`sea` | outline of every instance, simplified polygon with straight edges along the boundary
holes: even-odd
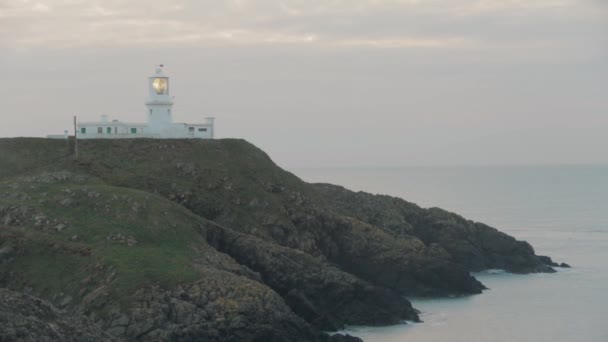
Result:
[[[424,207],[440,207],[457,213],[467,218],[488,224],[519,239],[530,242],[538,254],[551,256],[557,262],[565,262],[571,265],[572,269],[560,269],[554,274],[513,275],[497,270],[490,270],[474,275],[490,289],[479,295],[451,298],[409,298],[421,314],[423,322],[384,327],[348,327],[344,332],[357,336],[368,342],[475,342],[608,342],[608,165],[555,165],[551,166],[488,166],[311,168],[292,169],[294,173],[309,182],[322,182],[342,185],[352,190],[397,196]]]

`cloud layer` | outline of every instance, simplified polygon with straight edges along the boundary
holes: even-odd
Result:
[[[373,48],[440,48],[498,46],[525,46],[531,44],[558,45],[563,42],[598,38],[588,35],[606,28],[606,8],[594,0],[324,0],[230,0],[226,1],[204,0],[152,1],[133,0],[1,0],[0,5],[0,44],[6,47],[17,48],[48,46],[59,48],[86,46],[100,46],[168,44],[173,45],[200,44],[306,44],[318,46],[359,46]]]

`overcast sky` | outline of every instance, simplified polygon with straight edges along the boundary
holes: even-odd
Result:
[[[608,0],[177,0],[173,1],[137,0],[0,0],[0,66],[1,136],[42,136],[69,128],[72,115],[91,121],[103,114],[126,121],[145,121],[146,78],[153,73],[155,64],[165,63],[176,102],[173,112],[176,122],[202,122],[206,116],[215,116],[218,137],[243,137],[267,151],[276,162],[286,167],[485,164],[608,163]]]

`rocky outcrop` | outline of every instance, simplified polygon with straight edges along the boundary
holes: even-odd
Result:
[[[326,204],[341,214],[356,218],[381,228],[388,233],[395,237],[411,236],[419,239],[427,246],[434,245],[443,249],[459,264],[471,271],[480,271],[486,269],[503,269],[513,273],[554,272],[551,266],[558,266],[549,259],[535,255],[533,247],[524,241],[518,241],[512,237],[484,224],[464,219],[460,216],[438,208],[425,209],[399,198],[381,195],[374,195],[362,192],[355,193],[342,187],[328,184],[313,184],[315,188],[322,193]]]
[[[415,237],[406,235],[396,236],[390,234],[374,225],[349,217],[326,213],[307,218],[306,222],[299,220],[295,221],[299,229],[315,232],[324,232],[315,240],[323,256],[346,271],[368,281],[394,290],[404,295],[429,296],[434,295],[471,294],[480,293],[485,287],[471,276],[469,270],[454,261],[444,249],[436,244],[427,245]]]
[[[48,302],[25,294],[0,288],[0,341],[40,342],[55,341],[78,342],[111,342],[118,341],[83,316],[73,315],[57,309]]]
[[[418,315],[409,302],[397,292],[364,281],[329,264],[300,251],[270,243],[255,237],[234,231],[211,223],[208,228],[210,241],[217,249],[230,255],[239,262],[260,273],[264,282],[284,297],[289,306],[299,315],[318,328],[327,331],[342,329],[346,325],[381,325],[401,323],[405,320],[418,321]]]
[[[131,298],[129,307],[125,310],[115,309],[114,314],[101,322],[106,331],[110,334],[130,340],[145,341],[301,341],[317,341],[322,337],[290,310],[279,295],[257,282],[225,272],[212,271],[205,274],[204,278],[192,284],[181,285],[171,290],[166,290],[159,287],[150,287],[139,289]]]

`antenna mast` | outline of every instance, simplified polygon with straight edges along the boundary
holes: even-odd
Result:
[[[74,116],[74,158],[77,159],[78,159],[78,147],[77,128],[77,116]]]

